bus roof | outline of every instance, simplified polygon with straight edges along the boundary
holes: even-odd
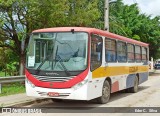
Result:
[[[84,32],[93,33],[99,35],[105,36],[112,39],[112,38],[115,39],[122,41],[124,41],[128,43],[136,44],[142,46],[148,47],[149,45],[149,44],[135,40],[122,36],[109,32],[102,30],[93,28],[81,27],[56,27],[54,28],[50,28],[40,29],[33,31],[33,33],[40,32],[66,32],[70,31],[74,29],[75,32]]]

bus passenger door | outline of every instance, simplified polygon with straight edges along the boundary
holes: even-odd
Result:
[[[94,97],[95,98],[100,97],[102,94],[102,90],[101,92],[102,88],[103,84],[102,85],[103,81],[100,80],[103,79],[99,77],[103,77],[103,68],[100,68],[102,64],[102,55],[103,51],[102,50],[103,46],[103,42],[102,37],[101,37],[97,35],[92,35],[91,42],[91,69],[90,67],[91,71],[91,75],[92,81],[91,80],[92,84],[91,82],[88,90],[89,92],[88,96],[89,95],[93,100],[93,95]]]
[[[91,71],[93,71],[100,67],[102,63],[102,47],[103,49],[102,45],[103,47],[103,42],[102,37],[101,37],[97,35],[92,35],[91,42]]]

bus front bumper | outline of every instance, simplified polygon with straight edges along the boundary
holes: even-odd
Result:
[[[63,99],[73,100],[91,100],[89,99],[88,99],[87,94],[87,85],[88,85],[86,80],[82,82],[85,82],[83,83],[82,83],[80,87],[76,86],[72,87],[73,88],[59,89],[46,88],[34,86],[31,82],[26,79],[25,84],[26,88],[26,92],[27,96],[39,97],[40,99],[40,97],[47,98]]]

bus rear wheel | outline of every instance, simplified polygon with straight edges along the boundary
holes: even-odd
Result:
[[[128,90],[130,93],[134,93],[138,92],[138,87],[139,81],[137,76],[136,75],[134,82],[134,86],[128,89]]]
[[[111,90],[110,87],[111,89],[109,82],[106,80],[103,85],[102,92],[102,96],[98,98],[97,99],[98,103],[103,104],[107,103],[109,101],[110,97]]]

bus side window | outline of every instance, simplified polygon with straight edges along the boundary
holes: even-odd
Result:
[[[96,69],[101,66],[102,62],[102,55],[103,41],[101,37],[96,35],[92,35],[91,42],[91,71],[95,70]]]
[[[143,47],[142,48],[142,60],[143,62],[147,62],[147,48]]]
[[[127,57],[126,44],[125,42],[118,41],[117,48],[117,57],[119,62],[126,62],[127,61]]]
[[[116,42],[117,41],[106,38],[105,41],[105,52],[106,50],[105,58],[106,62],[116,62]]]
[[[135,56],[136,62],[141,62],[141,47],[137,45],[135,47]]]
[[[134,45],[129,43],[127,45],[127,52],[128,62],[134,62],[135,60],[135,55],[134,51],[135,53]]]

